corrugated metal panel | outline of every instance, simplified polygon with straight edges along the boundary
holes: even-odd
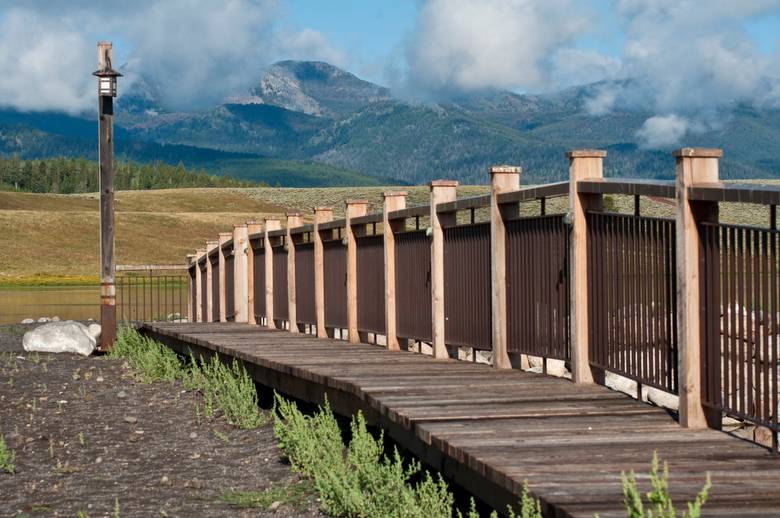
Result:
[[[220,282],[218,253],[216,253],[208,259],[211,261],[212,269],[212,277],[211,281],[212,295],[212,321],[218,322],[220,319],[220,310],[219,312],[220,304],[219,300],[220,294]]]
[[[295,256],[296,300],[296,316],[298,323],[316,324],[316,319],[314,295],[314,242],[296,244]]]
[[[274,319],[281,320],[286,320],[289,318],[287,269],[287,252],[282,245],[272,247],[273,259],[273,309]]]
[[[431,273],[431,240],[426,234],[425,230],[398,233],[395,237],[396,267],[396,307],[397,335],[402,338],[406,338],[428,342],[432,340]]]
[[[252,241],[253,251],[253,286],[254,308],[255,318],[258,319],[266,316],[265,275],[265,250],[260,241]]]
[[[323,241],[323,257],[325,312],[325,319],[326,327],[347,328],[347,292],[346,288],[347,266],[347,251],[341,240]]]
[[[564,215],[550,215],[507,222],[507,349],[511,352],[518,352],[535,356],[566,360],[570,358],[569,295],[568,266],[570,228],[564,221]]]
[[[445,324],[445,340],[448,345],[465,346],[487,350],[492,349],[491,308],[490,223],[481,223],[448,228],[444,230],[444,286]]]
[[[384,244],[382,235],[357,237],[357,289],[358,311],[358,330],[363,331],[384,334],[386,330],[385,319],[384,267]]]

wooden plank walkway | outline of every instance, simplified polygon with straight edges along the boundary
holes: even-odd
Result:
[[[653,450],[670,463],[672,496],[681,508],[703,486],[706,471],[711,473],[713,486],[704,516],[780,516],[780,458],[761,447],[714,430],[685,430],[665,411],[601,386],[576,386],[567,380],[519,371],[497,371],[486,365],[450,360],[437,360],[412,352],[390,352],[374,345],[358,345],[242,324],[146,324],[141,331],[182,352],[217,353],[242,360],[253,377],[262,384],[299,399],[319,404],[327,396],[335,412],[349,415],[361,409],[370,423],[384,428],[390,437],[488,503],[501,510],[519,495],[524,479],[549,516],[623,516],[620,470],[635,470],[639,475],[648,473]]]

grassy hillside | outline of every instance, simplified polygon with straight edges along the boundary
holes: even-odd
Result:
[[[35,194],[0,192],[0,247],[0,284],[22,284],[96,282],[99,263],[99,222],[97,194],[73,195]],[[233,224],[282,212],[281,208],[230,189],[184,189],[157,191],[122,191],[117,194],[116,233],[117,264],[142,263],[182,263],[186,255],[219,232],[231,229]]]
[[[230,230],[234,224],[271,215],[281,216],[288,209],[302,210],[310,222],[313,206],[332,206],[336,217],[343,217],[345,199],[368,199],[371,212],[381,210],[382,193],[398,187],[354,187],[350,188],[267,188],[179,189],[143,191],[122,191],[116,194],[117,264],[182,263],[186,255],[220,232]],[[78,282],[96,283],[99,260],[99,236],[98,197],[97,193],[70,195],[36,194],[0,191],[0,285],[27,284],[62,284]],[[763,205],[722,204],[721,221],[768,226],[768,208]],[[672,217],[675,209],[667,203],[643,199],[642,210],[645,215]],[[428,203],[428,186],[407,187],[409,206]],[[633,212],[633,197],[609,196],[607,207],[627,213]],[[463,186],[458,189],[460,198],[488,193],[487,186]],[[566,211],[566,197],[549,201],[547,208],[550,213]],[[525,214],[538,210],[537,202],[529,202]]]

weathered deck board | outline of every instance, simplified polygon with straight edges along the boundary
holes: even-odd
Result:
[[[780,516],[780,459],[760,447],[714,430],[683,430],[667,412],[600,386],[577,386],[566,380],[518,371],[496,371],[486,365],[450,360],[437,360],[411,352],[389,352],[377,346],[358,345],[239,324],[147,324],[143,331],[182,351],[215,352],[242,360],[256,380],[297,398],[320,404],[326,396],[336,412],[348,414],[362,409],[370,423],[384,427],[391,437],[492,505],[502,508],[519,495],[525,479],[534,495],[542,500],[547,516],[623,516],[620,471],[636,470],[644,484],[653,450],[670,463],[672,495],[680,505],[698,492],[708,471],[714,483],[704,516]]]

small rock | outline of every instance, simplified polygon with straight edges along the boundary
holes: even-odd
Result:
[[[189,435],[189,438],[192,439],[196,439],[198,436],[199,435],[195,432],[191,432]]]
[[[282,502],[280,501],[273,501],[268,508],[269,511],[274,511],[279,508],[282,504]]]
[[[46,323],[50,321],[50,319],[46,317],[41,317],[36,321],[39,323]]]
[[[121,391],[117,393],[117,397],[121,399],[125,398],[128,395],[123,391]]]
[[[125,422],[130,423],[132,424],[137,423],[138,419],[137,417],[133,416],[125,416],[124,419]]]
[[[161,484],[170,484],[170,480],[167,476],[163,475],[160,481]]]
[[[51,321],[54,322],[58,322],[62,319],[59,318],[61,317],[55,316],[51,318]]]
[[[21,321],[21,324],[32,324],[36,322],[31,318],[26,318]]]
[[[201,457],[200,453],[195,453],[191,455],[188,458],[193,460],[198,459]]]
[[[97,457],[95,461],[96,464],[98,464],[102,463],[102,457]]]
[[[103,382],[104,380],[105,379],[101,376],[98,376],[96,379],[97,382]]]

